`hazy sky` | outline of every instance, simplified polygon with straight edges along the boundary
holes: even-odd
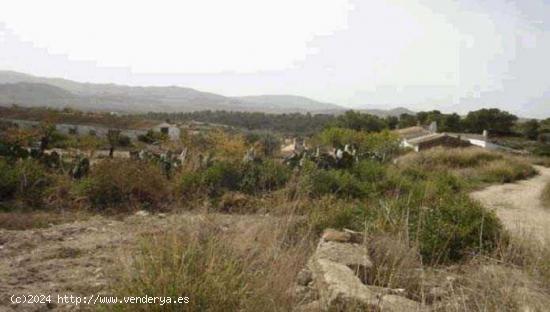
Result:
[[[0,68],[47,76],[63,77],[80,81],[105,82],[139,85],[180,85],[228,95],[273,94],[296,94],[351,107],[387,107],[404,106],[415,110],[435,108],[462,112],[483,107],[499,107],[525,116],[550,117],[550,1],[460,0],[270,0],[166,0],[146,1],[2,0],[0,7]]]

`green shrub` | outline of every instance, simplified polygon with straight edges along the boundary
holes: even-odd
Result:
[[[391,192],[385,196],[357,209],[352,224],[362,224],[372,233],[404,235],[409,239],[411,245],[418,246],[419,251],[425,263],[436,264],[459,261],[474,253],[489,252],[495,248],[502,232],[502,226],[494,213],[486,211],[481,205],[471,200],[465,192],[465,182],[451,173],[437,173],[416,180],[403,176],[401,181],[391,172],[385,186],[391,186]]]
[[[105,208],[126,205],[140,205],[144,208],[159,208],[162,203],[166,203],[169,199],[170,192],[167,181],[159,168],[153,164],[140,161],[118,160],[104,160],[92,168],[89,176],[81,181],[79,187],[81,193],[86,196],[93,207],[100,208]]]
[[[239,166],[237,164],[227,161],[219,161],[213,163],[210,167],[193,171],[184,172],[181,177],[179,184],[180,195],[184,198],[190,198],[204,196],[216,197],[221,195],[225,192],[238,190],[241,179],[241,174]]]
[[[384,165],[377,161],[367,159],[363,160],[353,165],[352,171],[355,176],[362,181],[375,182],[382,180],[385,176],[386,172],[386,168]]]
[[[179,180],[179,189],[178,189],[180,196],[186,199],[190,199],[196,197],[198,197],[206,193],[207,190],[205,185],[202,182],[202,176],[201,172],[193,171],[185,171],[181,176]]]
[[[242,170],[242,177],[240,183],[240,190],[247,193],[255,193],[275,190],[285,185],[289,179],[291,174],[289,167],[274,161],[275,160],[267,160],[260,163],[250,162],[243,165]]]
[[[346,228],[353,229],[361,231],[364,230],[362,219],[363,213],[357,204],[343,201],[331,196],[327,196],[309,203],[309,209],[307,209],[308,223],[310,230],[319,235],[324,229],[329,228],[341,229]]]
[[[438,198],[438,201],[429,206],[420,208],[416,221],[411,224],[410,229],[413,234],[415,229],[419,229],[416,239],[419,243],[419,248],[425,262],[434,264],[444,262],[461,260],[473,253],[486,252],[492,251],[500,238],[502,227],[494,212],[485,210],[481,205],[472,201],[468,196],[463,194],[456,196],[445,196]]]
[[[18,186],[18,175],[13,165],[12,165],[3,159],[0,159],[0,200],[4,200],[12,198],[15,194],[17,190]]]
[[[188,198],[196,196],[204,196],[217,197],[222,195],[228,191],[239,191],[251,194],[275,190],[284,186],[290,177],[291,173],[289,168],[273,160],[269,160],[261,162],[253,162],[242,164],[229,161],[218,161],[207,168],[184,173],[180,180],[179,189],[182,197]]]
[[[306,174],[305,179],[311,196],[316,197],[333,194],[341,198],[359,198],[366,195],[366,185],[348,171],[342,170],[330,170],[314,169]]]
[[[38,161],[31,158],[23,159],[16,162],[15,167],[18,179],[18,188],[16,194],[17,198],[32,206],[37,206],[42,204],[44,195],[46,190],[51,183],[52,180],[45,167]]]
[[[238,188],[241,177],[241,174],[238,166],[231,162],[223,161],[219,161],[221,162],[216,162],[202,173],[201,182],[208,189],[208,193],[213,196],[220,195],[227,190],[237,190]]]
[[[120,135],[118,139],[118,145],[123,147],[127,147],[132,145],[131,140],[131,138],[125,135]]]
[[[50,186],[52,179],[46,168],[38,161],[34,159],[29,158],[25,159],[21,159],[14,163],[12,163],[0,158],[0,200],[17,199],[21,200],[27,204],[33,206],[37,206],[42,205],[46,190]]]

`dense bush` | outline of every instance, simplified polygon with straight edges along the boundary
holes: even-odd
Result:
[[[37,160],[30,158],[19,160],[15,165],[15,169],[18,179],[18,185],[16,195],[17,198],[32,206],[37,206],[42,204],[45,193],[52,180],[46,168]]]
[[[273,160],[268,160],[261,162],[250,162],[242,165],[242,175],[239,187],[241,191],[252,194],[255,193],[275,190],[284,186],[287,182],[291,174],[289,167],[277,162]]]
[[[364,230],[362,222],[362,212],[357,204],[338,199],[333,196],[325,196],[315,201],[308,203],[309,208],[306,212],[308,217],[308,223],[310,230],[317,235],[321,233],[324,229],[329,228],[341,229],[345,228],[361,230]]]
[[[365,196],[365,185],[348,171],[340,170],[327,170],[317,169],[310,172],[305,176],[307,186],[311,195],[314,197],[319,197],[325,195],[334,194],[339,197],[344,198],[357,198]]]
[[[159,208],[169,199],[170,191],[168,183],[159,167],[153,164],[141,161],[115,160],[105,160],[93,167],[89,176],[81,181],[79,187],[82,194],[86,196],[93,207],[100,208],[105,208],[126,205],[129,207],[135,205],[143,206],[143,208]]]
[[[186,199],[203,196],[219,196],[228,191],[237,190],[240,180],[240,172],[238,166],[233,163],[225,161],[219,161],[207,168],[194,171],[185,171],[181,176],[179,183],[179,191],[181,196]]]
[[[492,251],[500,237],[502,228],[495,214],[487,211],[477,203],[473,201],[463,192],[464,182],[452,174],[439,174],[428,177],[404,182],[405,188],[394,196],[390,196],[377,203],[373,202],[370,207],[361,210],[367,226],[376,232],[405,233],[411,242],[418,246],[425,263],[441,263],[460,260],[472,253]]]
[[[18,176],[17,172],[13,166],[3,159],[0,159],[0,200],[4,200],[12,198],[17,190],[18,186]]]
[[[188,198],[205,195],[213,197],[217,197],[228,191],[237,191],[252,194],[275,190],[284,186],[290,177],[290,169],[287,167],[273,160],[268,160],[260,162],[254,162],[244,163],[228,161],[216,161],[209,167],[195,171],[184,172],[181,177],[179,184],[179,189],[181,194],[184,198]]]

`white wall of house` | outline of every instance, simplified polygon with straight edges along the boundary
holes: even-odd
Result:
[[[487,148],[487,142],[483,140],[470,138],[465,138],[473,145],[478,146],[483,148]]]
[[[158,126],[153,128],[153,130],[156,132],[162,132],[163,127],[164,128],[168,128],[168,135],[169,139],[175,141],[175,140],[179,140],[181,134],[181,130],[178,127],[174,126],[165,127],[163,126]]]

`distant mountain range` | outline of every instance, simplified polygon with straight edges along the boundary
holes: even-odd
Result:
[[[89,111],[112,111],[130,113],[155,112],[186,112],[204,110],[219,110],[276,113],[320,113],[339,114],[349,109],[335,104],[321,102],[305,97],[290,95],[268,95],[233,97],[228,97],[212,93],[204,92],[189,88],[172,86],[166,87],[139,87],[110,84],[102,84],[82,83],[64,79],[38,77],[11,71],[0,71],[0,106],[18,105],[29,107],[41,106],[58,108],[71,107],[77,109]],[[403,107],[390,110],[360,110],[381,116],[396,115],[413,112]]]

